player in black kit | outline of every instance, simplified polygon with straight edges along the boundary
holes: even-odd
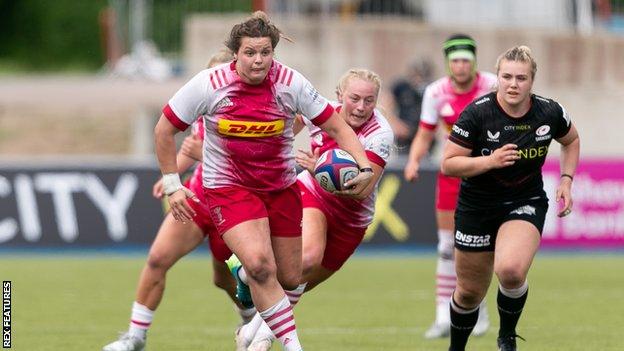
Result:
[[[536,64],[528,47],[520,46],[508,50],[499,57],[496,66],[498,85],[497,91],[486,95],[471,103],[463,112],[454,126],[443,154],[441,167],[444,174],[463,178],[455,218],[455,245],[457,284],[451,303],[451,351],[462,351],[477,320],[479,304],[485,296],[494,271],[499,281],[497,301],[500,318],[498,341],[499,350],[507,351],[516,350],[516,326],[525,303],[528,291],[527,273],[538,248],[548,205],[547,197],[544,191],[541,170],[552,139],[561,144],[561,178],[556,194],[557,202],[563,201],[560,217],[568,215],[572,208],[571,185],[578,161],[580,146],[578,134],[565,109],[556,101],[531,94],[536,68]]]

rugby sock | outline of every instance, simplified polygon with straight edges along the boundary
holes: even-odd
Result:
[[[301,284],[296,288],[292,290],[289,290],[285,291],[286,294],[289,300],[292,307],[293,307],[297,304],[301,297],[304,292],[306,285],[307,287],[307,282]]]
[[[449,310],[449,306],[452,294],[456,286],[456,281],[455,262],[453,256],[454,245],[452,232],[448,230],[438,230],[438,237],[439,242],[438,249],[438,257],[436,273],[436,324],[448,324],[450,320]]]
[[[500,318],[500,322],[499,337],[502,337],[517,334],[515,329],[519,319],[528,296],[528,283],[526,280],[521,287],[514,289],[507,289],[499,285],[497,297],[498,310]]]
[[[468,338],[478,319],[479,310],[479,306],[473,309],[467,309],[456,304],[453,298],[451,298],[450,307],[450,318],[451,322],[450,339],[450,346],[449,351],[464,351],[468,340]]]
[[[238,313],[240,316],[243,323],[244,324],[246,324],[250,322],[253,317],[256,313],[257,312],[255,307],[247,308],[241,308],[237,306],[239,305],[234,304],[235,309]]]
[[[282,345],[284,351],[298,351],[302,350],[297,334],[295,321],[291,305],[287,297],[285,295],[277,304],[264,311],[260,312],[260,314],[274,334],[276,338]]]
[[[255,313],[251,320],[246,324],[242,326],[238,332],[240,336],[242,336],[247,344],[251,343],[259,329],[264,324],[264,320],[259,313]]]
[[[129,334],[140,338],[145,339],[147,332],[151,325],[153,318],[154,312],[145,306],[135,301],[133,304],[131,317],[129,329]]]

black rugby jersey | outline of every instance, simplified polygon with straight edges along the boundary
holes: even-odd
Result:
[[[556,101],[531,94],[531,109],[521,118],[514,118],[506,114],[498,103],[495,92],[483,96],[466,107],[453,127],[448,140],[472,150],[471,157],[490,155],[492,151],[510,143],[516,144],[521,158],[511,166],[491,170],[479,175],[462,179],[458,203],[458,209],[470,210],[492,208],[522,200],[535,199],[547,199],[543,186],[541,170],[545,160],[551,140],[565,136],[571,128],[571,121],[565,109]]]

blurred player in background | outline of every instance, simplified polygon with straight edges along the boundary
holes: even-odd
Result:
[[[373,218],[378,184],[394,143],[394,137],[391,127],[379,110],[375,109],[382,82],[377,74],[365,69],[351,69],[344,74],[339,81],[337,89],[337,102],[333,104],[340,117],[354,130],[365,150],[374,171],[373,180],[363,192],[357,195],[337,195],[324,190],[313,177],[314,167],[319,156],[325,151],[338,148],[336,141],[327,133],[304,118],[298,117],[294,130],[299,132],[304,126],[308,128],[311,140],[311,151],[300,150],[295,160],[305,170],[298,175],[298,183],[303,201],[303,273],[302,282],[296,290],[286,291],[292,306],[296,305],[304,291],[309,291],[330,277],[341,268],[362,241],[366,230]],[[257,332],[252,328],[257,325],[253,321],[242,328],[241,334],[249,341],[253,339],[248,351],[264,351],[269,349],[271,344],[271,331],[264,323]]]
[[[454,125],[444,151],[441,167],[443,174],[463,178],[455,219],[456,227],[455,246],[457,277],[457,285],[452,297],[451,308],[451,351],[463,351],[471,331],[477,322],[480,302],[485,298],[494,271],[499,281],[497,302],[500,319],[498,346],[500,351],[516,351],[516,327],[528,295],[527,274],[539,246],[548,205],[548,198],[544,191],[541,169],[553,139],[561,144],[561,178],[556,193],[556,202],[564,201],[559,217],[567,216],[572,210],[571,184],[578,163],[580,146],[578,134],[565,109],[555,101],[531,93],[537,66],[528,47],[520,46],[509,49],[498,58],[496,66],[498,86],[497,91],[484,96],[468,106]]]
[[[171,213],[167,214],[150,249],[149,255],[140,277],[131,316],[129,330],[121,335],[119,339],[104,347],[103,351],[135,351],[145,349],[146,334],[150,327],[156,310],[164,293],[167,272],[178,260],[193,250],[208,237],[212,254],[214,284],[226,291],[236,304],[243,322],[248,322],[255,313],[255,308],[245,308],[235,296],[236,290],[236,283],[224,262],[232,253],[217,233],[211,221],[202,188],[202,166],[199,162],[192,176],[185,184],[201,202],[188,201],[197,214],[190,223],[186,224],[174,220]],[[203,119],[199,119],[192,125],[192,134],[186,137],[177,156],[178,172],[183,173],[202,159],[202,144],[204,136]],[[209,68],[234,60],[230,50],[222,50],[211,58],[207,66]],[[163,186],[161,178],[153,187],[153,195],[160,200],[163,196]]]
[[[407,181],[418,181],[420,162],[427,153],[435,136],[435,128],[442,122],[447,134],[465,107],[475,99],[493,90],[496,83],[496,76],[490,73],[477,71],[476,62],[476,42],[469,36],[457,33],[446,40],[443,47],[448,71],[448,75],[430,84],[425,91],[418,131],[412,143],[407,164],[404,170],[404,176]],[[454,216],[461,179],[443,175],[439,172],[436,187],[436,216],[438,231],[438,258],[436,274],[436,317],[434,323],[425,333],[426,338],[448,337],[450,330],[449,304],[451,296],[456,284],[456,280],[453,242]],[[480,320],[473,332],[476,336],[484,334],[489,327],[489,320],[485,306],[481,311]]]
[[[408,153],[419,126],[422,106],[422,102],[426,86],[431,82],[433,70],[432,64],[428,60],[422,59],[418,59],[411,63],[408,68],[405,76],[393,83],[391,90],[391,98],[382,100],[381,103],[388,111],[394,111],[397,117],[390,115],[385,116],[390,117],[389,121],[395,134],[395,139],[398,149],[402,153]],[[432,144],[429,151],[434,148]]]
[[[301,74],[273,59],[274,50],[280,39],[281,32],[269,20],[265,13],[258,11],[245,21],[233,27],[226,45],[234,53],[235,61],[199,73],[180,89],[165,107],[155,129],[156,152],[174,218],[183,222],[190,221],[196,214],[186,199],[195,196],[181,184],[176,163],[174,135],[202,116],[205,122],[203,177],[204,193],[210,207],[210,215],[220,235],[244,265],[254,304],[286,351],[302,350],[297,334],[294,314],[282,286],[288,289],[297,288],[301,278],[301,222],[302,218],[301,197],[296,182],[295,161],[292,153],[293,127],[296,113],[300,112],[338,141],[341,148],[352,154],[361,169],[360,173],[347,184],[353,188],[343,193],[359,196],[369,185],[373,176],[371,165],[353,130],[339,117],[328,103]]]

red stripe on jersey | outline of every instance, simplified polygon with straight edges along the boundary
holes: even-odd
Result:
[[[381,157],[375,153],[369,150],[366,150],[365,152],[367,156],[368,159],[372,162],[378,165],[383,168],[385,167],[386,163],[386,161]]]
[[[332,106],[328,103],[324,110],[312,120],[312,123],[317,126],[321,125],[325,122],[334,114],[334,110]]]
[[[164,116],[177,128],[182,131],[184,131],[190,126],[187,124],[183,121],[179,119],[175,113],[168,104],[166,105],[165,105],[162,111]]]
[[[218,72],[216,72],[214,73],[217,79],[219,89],[220,88],[223,86],[223,81],[222,81],[220,76],[219,76]]]
[[[289,86],[290,86],[290,84],[292,80],[293,75],[293,71],[291,70],[289,74],[289,75],[286,85]]]
[[[219,71],[221,74],[225,83],[228,84],[229,84],[229,80],[228,80],[226,75],[223,69],[219,70]]]
[[[213,73],[212,72],[210,75],[210,81],[212,85],[213,89],[215,89],[216,91],[217,87],[215,84],[214,77]]]
[[[283,70],[283,66],[281,67],[280,67],[277,73],[275,80],[275,82],[279,82],[280,76],[281,75]]]
[[[290,71],[289,70],[285,68],[284,71],[284,73],[281,78],[280,83],[284,84],[286,77]]]
[[[435,130],[437,126],[437,124],[432,125],[421,121],[419,124],[419,126],[429,130]]]
[[[363,133],[363,136],[366,137],[373,133],[375,131],[381,128],[379,125],[377,125],[373,127],[368,129],[368,130]]]

